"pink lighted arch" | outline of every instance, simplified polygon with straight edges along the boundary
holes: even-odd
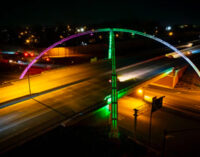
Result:
[[[181,52],[173,46],[170,44],[158,38],[151,35],[147,34],[137,31],[128,29],[114,28],[106,28],[104,29],[98,29],[93,31],[89,31],[77,34],[72,35],[61,40],[55,43],[47,48],[43,51],[35,58],[32,61],[25,69],[22,73],[19,79],[22,79],[26,74],[32,65],[46,52],[58,45],[63,43],[64,42],[72,39],[75,38],[86,35],[91,34],[98,32],[110,32],[111,30],[115,32],[122,32],[131,33],[143,36],[154,40],[161,43],[171,49],[177,53],[189,63],[196,72],[200,78],[200,73],[198,68],[194,65],[192,61]]]
[[[72,39],[75,38],[86,35],[94,32],[92,31],[88,31],[86,32],[85,32],[77,34],[72,35],[61,40],[53,44],[40,53],[37,57],[34,58],[31,62],[25,69],[22,73],[19,79],[23,79],[23,78],[34,63],[48,51],[53,48],[60,44],[62,44],[64,42]]]

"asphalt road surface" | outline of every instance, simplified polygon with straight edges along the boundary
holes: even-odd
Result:
[[[111,75],[110,67],[111,67],[109,62],[104,61],[99,63],[81,65],[58,69],[46,72],[30,78],[31,96],[29,94],[29,87],[27,78],[19,81],[13,82],[7,86],[1,87],[0,94],[1,109],[0,110],[0,152],[5,151],[53,128],[59,125],[64,121],[74,116],[83,114],[85,110],[92,109],[99,104],[103,104],[105,96],[109,95],[111,92],[111,85],[108,81]],[[162,57],[151,61],[132,65],[126,60],[119,62],[118,67],[118,76],[126,76],[129,80],[131,75],[135,78],[130,81],[119,83],[119,90],[131,85],[135,86],[149,80],[174,66],[183,64],[181,60],[175,60]],[[18,97],[24,97],[21,99]],[[19,98],[16,101],[15,98]]]

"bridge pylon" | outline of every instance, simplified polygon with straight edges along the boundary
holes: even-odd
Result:
[[[113,138],[118,138],[119,135],[118,130],[118,104],[117,87],[117,79],[116,68],[116,64],[115,47],[115,38],[114,31],[111,29],[109,33],[109,51],[108,59],[110,59],[109,57],[111,57],[112,67],[112,85],[111,102],[111,126],[110,137]]]

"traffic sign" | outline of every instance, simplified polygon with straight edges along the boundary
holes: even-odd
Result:
[[[162,108],[163,102],[163,98],[166,96],[163,96],[159,98],[155,97],[153,97],[152,101],[153,99],[152,106],[152,112],[154,112],[159,109]]]

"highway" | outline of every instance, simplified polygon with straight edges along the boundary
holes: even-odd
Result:
[[[31,96],[29,94],[29,87],[27,78],[19,81],[13,82],[9,85],[1,88],[0,93],[1,108],[0,111],[0,152],[3,152],[31,139],[61,124],[62,122],[78,115],[82,115],[86,111],[91,111],[105,104],[104,98],[111,93],[111,85],[108,80],[109,80],[111,73],[111,66],[109,61],[103,61],[92,64],[87,64],[52,70],[30,78]],[[119,90],[129,86],[135,87],[165,72],[175,65],[180,66],[184,63],[178,59],[169,59],[165,57],[160,57],[152,60],[134,64],[130,64],[131,61],[121,60],[118,65],[117,73],[122,79],[124,81],[129,80],[126,82],[122,82],[118,85]],[[15,98],[19,98],[16,101]],[[131,75],[133,79],[131,80]]]
[[[30,82],[31,94],[40,93],[46,91],[51,90],[55,88],[64,87],[70,84],[72,84],[84,81],[93,78],[97,76],[106,75],[111,75],[111,63],[109,62],[103,61],[99,63],[88,64],[73,66],[66,67],[52,70],[43,72],[42,74],[36,75],[30,77]],[[145,67],[141,70],[140,71],[140,67],[138,68],[137,64],[130,65],[130,58],[129,61],[124,60],[122,61],[120,60],[118,64],[118,74],[119,78],[123,79],[124,81],[130,77],[130,78],[133,76],[137,76],[136,79],[140,79],[140,77],[146,73],[153,71],[159,72],[159,70],[166,69],[166,66],[170,67],[173,66],[169,59],[163,57],[159,62],[154,62],[153,64],[150,59],[149,62],[143,62],[139,64],[145,63]],[[27,77],[25,78],[26,79],[9,82],[4,86],[0,86],[1,90],[0,91],[0,104],[18,98],[29,95],[30,94],[29,85],[29,81]],[[154,59],[160,59],[160,57],[159,57]],[[126,64],[129,63],[129,65]]]
[[[191,116],[195,116],[196,118],[200,118],[199,114],[200,112],[200,98],[199,91],[195,92],[189,90],[187,91],[183,91],[176,89],[167,89],[163,90],[163,88],[149,85],[150,86],[145,87],[144,89],[145,95],[152,96],[156,96],[160,97],[161,96],[165,96],[164,100],[163,101],[165,106],[172,109],[181,111],[182,112]]]

